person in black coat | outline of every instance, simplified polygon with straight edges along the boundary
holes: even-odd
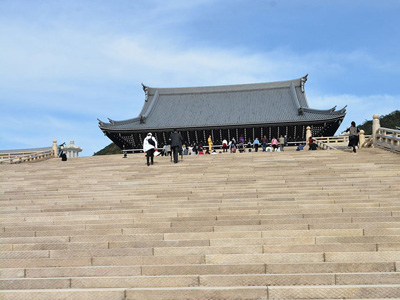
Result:
[[[67,156],[65,152],[62,152],[60,156],[62,161],[67,161]]]
[[[178,163],[178,156],[180,151],[182,147],[183,139],[182,135],[176,130],[178,129],[174,129],[174,130],[171,134],[169,139],[172,152],[173,152],[174,162],[174,163]]]

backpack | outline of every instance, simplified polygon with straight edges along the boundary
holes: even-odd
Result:
[[[154,142],[153,138],[149,138],[148,141],[149,144],[153,146],[155,146],[155,140]]]

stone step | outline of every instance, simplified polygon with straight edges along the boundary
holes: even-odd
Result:
[[[42,278],[5,279],[0,279],[0,290],[35,289],[66,289],[71,288],[75,289],[90,288],[124,288],[147,287],[181,287],[198,286],[199,282],[199,276],[193,276],[185,275],[183,276],[144,276],[122,277],[101,277],[69,278]]]
[[[46,289],[41,289],[39,290],[6,290],[0,291],[0,298],[3,300],[75,300],[79,299],[92,300],[125,300],[126,289]]]
[[[341,262],[360,261],[367,262],[372,261],[376,262],[381,261],[400,261],[400,251],[380,251],[378,252],[348,252],[344,253],[338,252],[329,252],[325,253],[325,262]]]
[[[329,286],[297,287],[231,287],[223,288],[219,287],[211,288],[196,287],[188,288],[172,288],[166,289],[158,288],[128,289],[126,292],[126,299],[159,299],[163,300],[196,299],[345,299],[359,299],[396,298],[400,297],[400,285],[375,285],[373,286],[337,286],[333,287]]]
[[[186,158],[178,165],[171,164],[168,158],[157,158],[155,168],[147,168],[141,156],[130,156],[123,161],[120,156],[82,158],[62,164],[57,160],[2,168],[0,198],[2,209],[0,231],[0,258],[1,298],[22,299],[146,299],[222,299],[371,298],[396,297],[399,282],[400,216],[399,192],[400,158],[374,148],[354,154],[323,151],[315,152],[253,153]],[[275,187],[266,191],[266,185]]]
[[[376,273],[354,274],[285,274],[273,275],[269,274],[245,275],[184,275],[154,276],[92,277],[54,278],[22,278],[0,279],[0,289],[5,290],[28,289],[66,289],[70,288],[74,289],[89,288],[141,288],[152,287],[156,288],[163,287],[192,287],[196,286],[215,287],[276,286],[333,285],[366,285],[389,284],[398,284],[400,277],[400,273]]]
[[[227,274],[292,274],[323,273],[353,273],[394,272],[396,269],[396,264],[387,262],[371,262],[367,263],[301,263],[255,264],[240,264],[228,265],[224,264],[212,265],[201,264],[181,265],[171,265],[111,266],[61,267],[56,268],[52,267],[43,268],[38,267],[32,268],[16,268],[0,269],[0,278],[43,278],[66,277],[84,277],[127,276],[132,276],[143,275],[147,276],[184,275],[208,275],[213,274],[218,275]]]
[[[86,257],[84,258],[62,259],[52,259],[48,258],[44,259],[43,258],[31,259],[14,259],[0,260],[0,268],[24,268],[47,267],[71,267],[92,266],[92,257]]]
[[[315,237],[315,240],[316,244],[322,244],[343,243],[345,244],[350,243],[380,243],[378,244],[385,243],[399,243],[400,241],[400,236],[392,236],[388,235],[386,236],[332,236],[319,236]]]
[[[42,243],[20,244],[9,244],[13,251],[18,251],[39,250],[66,250],[89,249],[109,249],[109,242],[100,242],[98,243]]]
[[[280,263],[284,262],[288,263],[293,262],[349,262],[353,261],[366,262],[395,262],[400,260],[400,251],[383,251],[375,252],[369,251],[371,252],[325,252],[287,253],[274,253],[252,254],[206,254],[205,259],[207,264],[215,264],[228,263],[226,264],[247,262],[250,263]]]
[[[270,299],[366,299],[389,298],[396,298],[400,297],[400,284],[395,284],[393,285],[361,285],[339,286],[316,286],[278,287],[268,287],[268,295]]]
[[[81,249],[85,250],[96,249],[128,248],[141,248],[164,247],[178,247],[201,246],[209,246],[210,243],[209,240],[184,240],[174,241],[152,240],[147,241],[143,241],[123,242],[125,241],[117,242],[119,241],[112,242],[84,243],[78,243],[71,242],[61,243],[41,243],[19,244],[0,244],[0,248],[4,251],[18,251],[41,250],[76,250]]]
[[[243,275],[205,275],[199,277],[199,286],[210,286],[215,287],[222,286],[226,287],[231,286],[278,286],[329,285],[366,285],[389,284],[399,284],[400,274],[395,272],[391,273],[379,273],[349,274],[326,274],[322,273],[294,274],[264,275],[260,274],[254,275],[249,274]]]
[[[287,215],[283,214],[268,215],[262,214],[239,216],[235,217],[229,216],[211,216],[206,214],[201,217],[197,215],[192,217],[135,217],[129,215],[119,216],[113,219],[114,215],[110,218],[105,218],[99,219],[99,216],[89,216],[84,218],[80,217],[57,217],[57,220],[42,217],[38,217],[38,221],[33,223],[41,223],[47,219],[46,223],[50,221],[56,224],[70,224],[71,220],[79,224],[102,224],[108,224],[114,221],[117,223],[126,223],[126,218],[130,219],[129,224],[153,223],[164,222],[172,222],[172,227],[178,226],[182,222],[205,222],[198,224],[199,226],[210,225],[229,225],[230,223],[235,224],[235,222],[244,222],[249,221],[254,222],[258,221],[262,224],[274,223],[278,222],[283,224],[288,223],[294,223],[295,219],[302,223],[320,223],[321,220],[326,219],[331,223],[335,223],[341,220],[357,222],[400,222],[400,216],[393,216],[389,215],[377,217],[378,216],[368,213],[363,215],[351,213],[342,214],[324,215],[318,218],[318,214],[314,215],[307,215],[307,219],[303,214],[295,214]],[[15,225],[15,217],[9,221],[12,221]],[[396,212],[392,212],[392,214],[397,214]],[[211,223],[207,223],[207,221],[211,221]],[[194,227],[197,224],[193,223]]]

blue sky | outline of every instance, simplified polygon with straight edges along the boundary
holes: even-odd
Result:
[[[179,87],[266,82],[294,79],[309,74],[306,91],[310,107],[323,109],[348,106],[345,120],[341,130],[353,120],[360,124],[376,113],[383,115],[400,108],[400,1],[396,0],[262,0],[45,0],[0,0],[0,150],[29,148],[50,146],[54,138],[60,143],[72,140],[85,150],[80,154],[87,157],[112,142],[98,129],[97,118],[122,120],[138,116],[144,100],[141,83],[154,87]]]

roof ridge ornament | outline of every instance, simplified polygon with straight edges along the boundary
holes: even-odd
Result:
[[[143,90],[145,93],[145,102],[149,101],[148,100],[148,93],[149,87],[144,85],[145,84],[141,83]]]
[[[305,91],[304,87],[305,83],[307,80],[308,74],[305,75],[305,76],[300,79],[301,88],[301,92],[304,93]]]

